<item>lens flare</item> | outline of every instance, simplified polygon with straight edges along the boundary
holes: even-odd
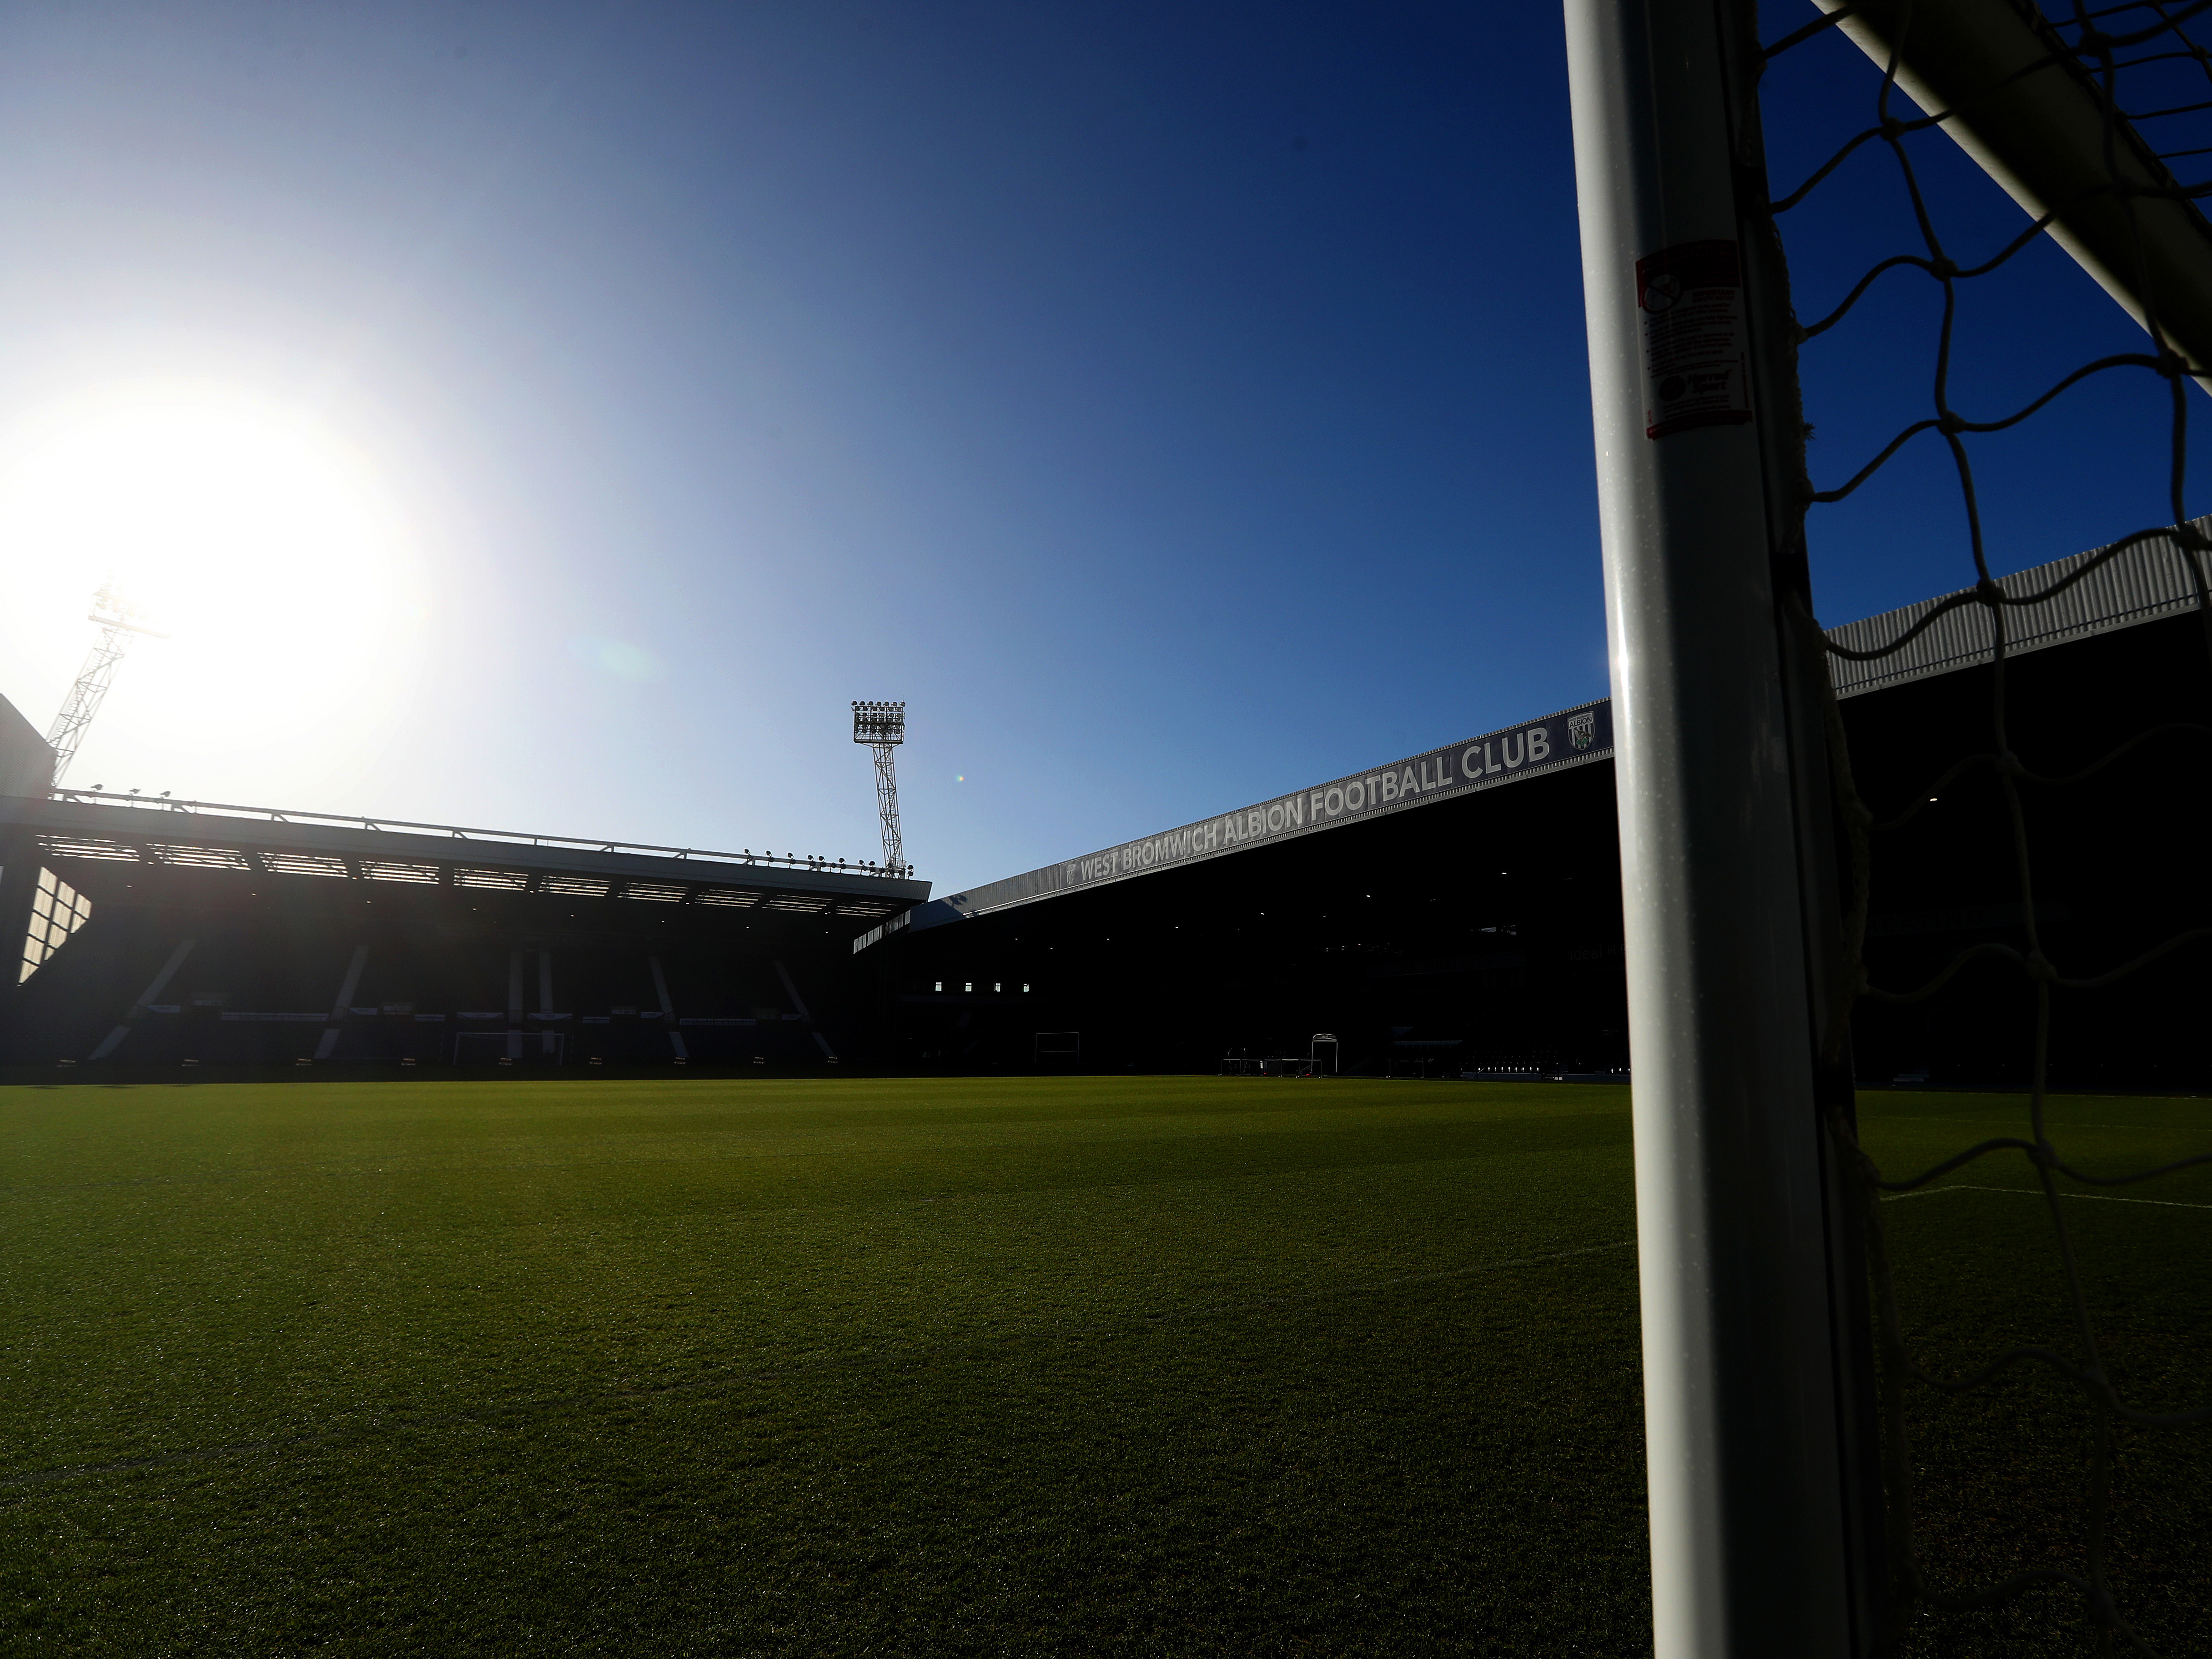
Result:
[[[110,582],[137,608],[139,620],[171,637],[136,646],[88,745],[100,744],[107,725],[126,726],[131,745],[173,757],[183,783],[198,760],[338,748],[371,738],[412,684],[431,602],[411,531],[392,494],[369,459],[312,412],[225,386],[163,385],[115,387],[39,411],[0,431],[0,562],[12,572],[15,602],[50,617],[56,630],[81,627],[95,589]]]

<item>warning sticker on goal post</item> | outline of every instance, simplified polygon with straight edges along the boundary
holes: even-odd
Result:
[[[1654,440],[1696,427],[1746,422],[1751,419],[1747,334],[1738,244],[1717,240],[1682,244],[1650,255],[1637,263],[1638,296],[1644,380],[1646,436]]]

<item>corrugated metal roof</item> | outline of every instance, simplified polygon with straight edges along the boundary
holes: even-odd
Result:
[[[2197,608],[2193,580],[2186,558],[2170,534],[2160,534],[2128,547],[2071,586],[2036,605],[2006,607],[2008,652],[2015,655]],[[1893,654],[1863,661],[1830,656],[1831,671],[1838,696],[1848,696],[1987,662],[1994,657],[1990,611],[1980,604],[1966,604],[1948,611]],[[1899,638],[1950,596],[1945,595],[1826,630],[1830,641],[1851,650],[1871,650]],[[2104,550],[2099,548],[1999,578],[2006,592],[2019,596],[2038,592],[2096,559]],[[2212,514],[2192,521],[2193,527],[2212,537]]]

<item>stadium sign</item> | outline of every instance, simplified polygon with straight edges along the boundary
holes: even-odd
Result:
[[[921,905],[854,940],[855,951],[906,926],[923,928],[1031,901],[1380,817],[1444,798],[1492,788],[1610,756],[1613,744],[1609,702],[1601,702],[1480,736],[1216,817]]]
[[[1073,860],[1061,865],[1062,888],[1069,890],[1407,807],[1439,795],[1465,793],[1555,769],[1559,764],[1611,750],[1609,705],[1601,704],[1496,732]]]

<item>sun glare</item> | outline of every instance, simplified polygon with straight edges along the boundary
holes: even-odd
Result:
[[[238,756],[319,732],[334,744],[363,732],[405,683],[421,614],[421,580],[412,535],[371,461],[311,413],[227,389],[185,386],[120,389],[49,410],[0,432],[0,554],[19,605],[39,607],[58,635],[93,635],[85,617],[94,590],[109,580],[138,608],[143,623],[170,636],[135,647],[110,707],[137,725],[148,747],[178,757]]]

